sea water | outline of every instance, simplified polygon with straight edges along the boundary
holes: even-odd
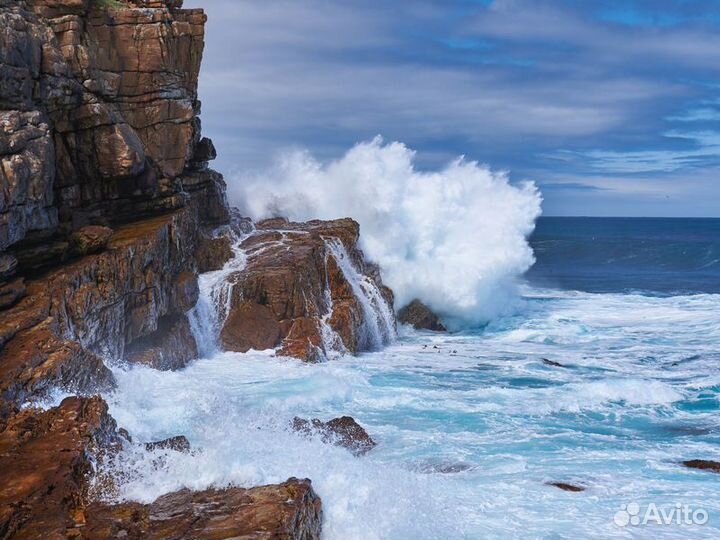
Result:
[[[681,467],[681,459],[720,459],[720,369],[720,220],[641,220],[541,219],[531,242],[538,261],[520,285],[521,296],[513,311],[473,330],[440,334],[402,329],[394,343],[380,351],[311,365],[261,352],[242,354],[212,351],[179,372],[160,372],[145,367],[115,368],[119,388],[106,396],[112,416],[140,442],[186,434],[194,450],[190,455],[169,451],[145,452],[138,444],[125,450],[114,467],[122,473],[119,498],[148,502],[174,489],[232,485],[248,486],[285,481],[290,476],[310,478],[324,505],[323,539],[437,539],[720,538],[720,475]],[[288,428],[293,416],[327,418],[351,414],[379,444],[360,459],[342,448],[299,437]],[[679,506],[697,510],[695,523],[677,523],[671,511]],[[652,505],[665,512],[673,523],[641,522]],[[586,488],[581,492],[564,492],[547,482],[565,482]],[[217,277],[206,278],[204,296]]]

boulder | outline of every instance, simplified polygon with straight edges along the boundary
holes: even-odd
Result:
[[[359,225],[350,219],[293,223],[283,219],[261,221],[240,245],[248,258],[244,269],[230,276],[229,281],[233,284],[230,311],[221,331],[221,342],[225,349],[242,352],[252,349],[276,348],[278,353],[310,361],[322,360],[331,352],[356,352],[375,349],[390,341],[395,331],[392,311],[392,292],[381,284],[378,276],[365,261],[358,247]]]
[[[319,436],[323,442],[332,444],[346,448],[356,456],[362,455],[374,448],[377,444],[361,426],[351,416],[342,416],[326,422],[316,419],[309,420],[298,417],[293,418],[292,429],[306,436]]]
[[[78,256],[83,256],[98,253],[104,250],[107,246],[113,234],[112,228],[101,226],[85,226],[72,234],[69,239],[70,249],[71,254]]]
[[[195,273],[188,271],[182,271],[175,279],[173,285],[172,299],[173,303],[173,311],[177,313],[185,313],[195,306],[199,298],[199,292],[198,277]]]
[[[221,236],[203,239],[199,244],[198,248],[195,255],[198,268],[198,272],[203,273],[222,269],[226,262],[233,257],[232,242],[228,236],[222,235]]]
[[[291,478],[282,484],[248,488],[211,489],[195,492],[186,489],[165,495],[150,504],[128,503],[113,505],[94,503],[88,507],[86,523],[83,533],[85,537],[98,539],[121,538],[128,540],[155,540],[178,539],[209,540],[232,539],[286,539],[319,540],[320,536],[322,514],[320,498],[313,491],[310,480]]]
[[[448,331],[442,323],[437,315],[418,299],[415,299],[409,304],[400,309],[397,315],[399,322],[412,326],[416,329],[443,332]]]

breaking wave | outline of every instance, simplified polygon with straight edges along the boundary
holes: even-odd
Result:
[[[367,255],[381,266],[383,280],[395,291],[397,308],[418,297],[455,327],[481,323],[504,311],[515,296],[515,280],[533,264],[534,257],[527,240],[540,213],[541,197],[533,182],[511,183],[506,172],[496,172],[477,162],[457,158],[438,171],[419,171],[414,166],[415,152],[400,142],[385,143],[380,136],[357,145],[339,159],[323,163],[304,151],[287,152],[271,168],[260,173],[242,175],[230,184],[235,204],[247,215],[255,219],[282,216],[295,220],[353,217],[361,224],[361,245]]]

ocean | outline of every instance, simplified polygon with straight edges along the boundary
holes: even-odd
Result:
[[[237,353],[217,352],[205,329],[202,342],[205,357],[179,372],[160,372],[144,367],[114,367],[120,387],[107,396],[111,414],[141,442],[185,434],[195,450],[192,454],[144,452],[139,446],[126,450],[113,466],[120,480],[120,498],[148,501],[180,487],[200,488],[231,483],[246,486],[283,481],[291,476],[311,478],[324,507],[323,537],[329,540],[372,539],[695,539],[720,537],[720,493],[717,474],[682,467],[680,460],[720,458],[720,369],[720,220],[541,218],[530,240],[537,262],[520,280],[513,307],[482,326],[446,334],[400,329],[398,339],[384,350],[312,365],[274,357],[266,352]],[[360,459],[343,449],[296,436],[287,426],[294,416],[329,418],[351,414],[380,444]],[[201,276],[202,297],[194,321],[209,320],[221,273]],[[580,492],[565,492],[547,483],[564,482],[585,488]]]

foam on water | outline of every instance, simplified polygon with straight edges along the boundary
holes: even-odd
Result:
[[[325,539],[490,538],[717,538],[720,533],[720,496],[715,475],[678,466],[679,459],[718,458],[720,381],[716,375],[720,340],[720,295],[655,298],[636,295],[596,294],[525,289],[523,314],[498,319],[480,332],[445,335],[408,332],[386,350],[311,366],[265,353],[217,353],[178,372],[161,373],[145,367],[115,368],[119,389],[107,396],[113,416],[136,437],[136,445],[125,450],[112,470],[122,476],[120,497],[145,501],[184,486],[197,489],[230,484],[246,486],[283,481],[291,476],[310,477],[323,502]],[[342,449],[297,436],[287,428],[294,416],[327,418],[352,414],[380,444],[361,459]],[[673,506],[679,502],[708,510],[711,522],[702,526],[659,526],[620,528],[613,523],[613,515],[628,502]],[[195,450],[190,456],[167,451],[143,452],[138,443],[184,433]],[[567,493],[545,485],[547,481],[575,482],[588,487],[584,493]],[[563,365],[549,366],[543,358]]]

